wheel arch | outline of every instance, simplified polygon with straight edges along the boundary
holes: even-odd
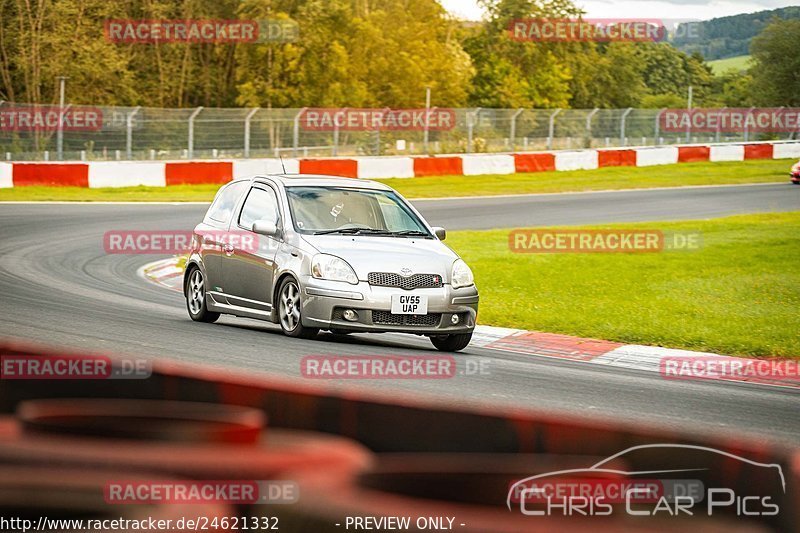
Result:
[[[192,271],[196,268],[202,270],[198,262],[194,259],[189,259],[186,263],[183,276],[182,289],[184,296],[186,295],[186,291],[188,279]]]
[[[292,272],[287,270],[283,272],[277,277],[273,286],[272,303],[273,301],[273,309],[277,309],[277,304],[279,295],[279,291],[281,286],[285,279],[290,278],[294,279],[298,284],[299,289],[300,287],[301,299],[302,297],[302,287],[301,287],[297,276],[295,276]]]

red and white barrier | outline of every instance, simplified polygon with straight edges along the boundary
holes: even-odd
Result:
[[[166,163],[162,162],[93,162],[89,164],[88,177],[88,184],[89,188],[116,187],[147,186],[162,187],[166,185],[165,170]]]
[[[259,175],[278,174],[286,173],[291,174],[299,173],[299,160],[293,158],[273,159],[246,159],[233,161],[233,178],[236,179],[250,177]]]
[[[636,151],[637,162],[636,166],[644,167],[647,166],[666,165],[677,164],[679,161],[678,157],[679,155],[678,147],[658,147],[638,149]]]
[[[414,160],[410,157],[361,157],[357,159],[358,178],[376,179],[385,178],[407,178],[414,177]]]
[[[745,158],[745,154],[744,145],[719,145],[719,146],[710,146],[709,160],[713,162],[728,161],[743,161]]]
[[[512,174],[516,172],[515,161],[513,155],[504,154],[494,155],[482,155],[466,155],[462,156],[462,167],[464,175],[506,174]]]
[[[156,162],[88,162],[64,163],[40,162],[0,163],[0,187],[43,185],[93,187],[163,186],[181,184],[221,184],[237,178],[273,174],[316,174],[368,179],[403,178],[449,175],[504,175],[527,172],[593,170],[608,167],[641,167],[689,162],[710,162],[800,158],[800,141],[777,141],[775,142],[626,148],[495,154],[470,154],[427,156],[398,156],[339,158],[287,158],[282,160],[275,158],[232,160]]]
[[[10,163],[0,163],[0,188],[8,188],[13,187],[13,165]]]
[[[591,170],[599,168],[599,160],[597,150],[586,150],[582,151],[567,151],[555,153],[555,167],[557,171],[582,170]]]
[[[800,142],[796,143],[789,143],[773,144],[773,159],[800,158]]]

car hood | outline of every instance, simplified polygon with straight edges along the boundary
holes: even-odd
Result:
[[[399,237],[320,235],[304,235],[303,239],[320,252],[336,256],[345,260],[352,266],[360,280],[366,280],[369,272],[385,272],[400,273],[401,269],[408,268],[415,274],[438,274],[449,282],[453,262],[459,256],[439,240]]]

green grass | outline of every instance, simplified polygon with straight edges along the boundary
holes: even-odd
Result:
[[[750,55],[742,55],[718,60],[710,61],[708,63],[715,75],[719,76],[731,70],[739,72],[745,70],[749,67]]]
[[[693,163],[638,168],[634,167],[608,167],[590,171],[522,173],[509,175],[443,176],[420,178],[399,178],[379,180],[396,189],[408,198],[419,198],[562,192],[702,185],[774,182],[786,181],[790,162],[786,160],[753,160],[741,162]],[[211,201],[219,185],[180,185],[167,187],[139,187],[90,189],[74,187],[23,187],[0,189],[0,201]]]
[[[577,171],[524,173],[508,175],[458,176],[380,180],[409,198],[452,197],[461,196],[564,192],[701,185],[732,184],[788,181],[789,160],[751,160],[740,162],[692,163],[647,167],[607,167],[590,171]]]
[[[64,187],[30,186],[0,189],[0,201],[73,201],[77,202],[88,201],[155,201],[168,202],[197,201],[210,202],[221,185],[213,184],[203,184],[201,185],[177,185],[166,187],[151,187],[141,186],[133,187],[88,189],[79,187]]]
[[[702,232],[703,248],[697,251],[648,254],[516,254],[508,249],[508,230],[451,232],[447,242],[472,266],[481,295],[479,322],[483,324],[559,333],[631,343],[680,348],[743,356],[800,358],[800,212],[781,214],[748,215],[701,221],[595,226],[606,228],[631,228]]]

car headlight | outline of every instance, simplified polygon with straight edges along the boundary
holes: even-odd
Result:
[[[326,254],[318,254],[313,257],[311,270],[313,278],[347,282],[351,284],[358,284],[358,279],[353,269],[347,262],[340,258]]]
[[[454,262],[452,269],[451,282],[452,287],[455,288],[467,287],[474,284],[474,279],[472,271],[464,261],[459,259]]]

